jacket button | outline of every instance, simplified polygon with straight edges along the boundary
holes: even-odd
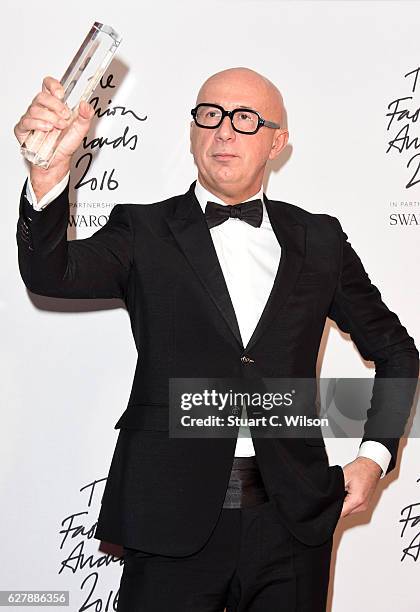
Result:
[[[241,361],[243,364],[247,364],[254,363],[254,360],[249,357],[250,356],[244,355],[242,356],[241,357]]]

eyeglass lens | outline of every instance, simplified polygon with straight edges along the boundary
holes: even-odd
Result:
[[[236,109],[232,117],[233,126],[237,129],[246,132],[251,132],[255,131],[258,125],[258,116],[255,112],[247,110]],[[199,125],[206,127],[217,127],[221,122],[222,112],[218,107],[205,106],[197,107],[196,120]]]

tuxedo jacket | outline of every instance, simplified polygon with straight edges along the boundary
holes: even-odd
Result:
[[[68,188],[42,211],[34,211],[22,192],[16,233],[20,274],[27,288],[33,293],[59,298],[122,298],[127,308],[138,353],[138,359],[130,396],[125,410],[115,426],[119,432],[105,488],[95,538],[157,554],[183,556],[194,553],[205,544],[215,526],[225,499],[237,438],[172,438],[168,433],[169,378],[238,378],[245,377],[315,378],[319,346],[327,316],[350,335],[362,357],[375,362],[377,377],[418,377],[418,350],[397,316],[386,307],[335,216],[311,213],[289,203],[264,198],[271,224],[281,247],[281,258],[270,295],[250,341],[243,347],[235,313],[204,215],[194,193],[195,181],[186,193],[151,205],[119,204],[112,209],[107,223],[89,238],[67,241],[69,207]],[[256,456],[268,497],[276,502],[279,520],[303,543],[317,546],[332,536],[340,515],[345,494],[343,469],[338,465],[330,465],[323,438],[314,435],[292,439],[257,437],[253,440]],[[373,439],[368,423],[393,410],[393,400],[373,395],[362,441]],[[394,469],[399,438],[379,439],[393,455],[387,471]],[[407,419],[413,397],[409,393],[404,404]]]

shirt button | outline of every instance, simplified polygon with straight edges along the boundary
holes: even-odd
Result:
[[[249,357],[250,356],[244,355],[242,356],[241,357],[241,361],[243,364],[247,364],[254,363],[254,360]]]

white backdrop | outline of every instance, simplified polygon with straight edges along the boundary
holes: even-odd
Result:
[[[120,564],[99,550],[91,535],[118,431],[112,428],[126,407],[137,357],[127,314],[120,301],[57,300],[29,294],[19,276],[15,235],[19,195],[27,172],[11,130],[49,73],[59,78],[94,20],[110,24],[123,35],[122,45],[98,95],[102,115],[77,159],[71,183],[73,226],[69,228],[69,239],[89,237],[105,220],[115,202],[150,203],[185,191],[196,176],[189,148],[189,113],[202,80],[222,68],[245,65],[264,74],[281,88],[288,113],[290,145],[267,178],[266,194],[317,211],[337,216],[387,305],[398,314],[419,347],[418,282],[420,200],[416,174],[417,107],[420,101],[420,79],[404,75],[419,68],[418,36],[419,2],[245,1],[199,3],[190,1],[142,3],[101,1],[61,3],[46,0],[42,3],[3,3],[3,79],[2,116],[4,185],[1,282],[2,371],[1,398],[1,545],[0,589],[70,590],[70,609],[112,610],[121,571]],[[420,599],[418,585],[420,526],[410,520],[403,534],[400,520],[420,507],[420,457],[418,440],[403,442],[398,468],[380,484],[371,512],[341,521],[336,532],[329,606],[335,612],[390,611],[418,612]],[[373,364],[364,362],[347,336],[328,323],[318,361],[322,376],[374,376]],[[345,464],[356,456],[359,440],[327,440],[330,462]],[[387,117],[391,109],[410,113]],[[171,105],[172,121],[168,121],[168,101]],[[104,342],[104,329],[113,331]]]

